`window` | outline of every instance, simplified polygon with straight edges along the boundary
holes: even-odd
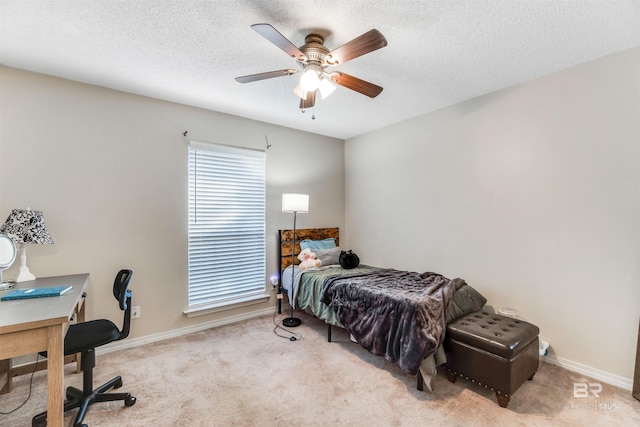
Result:
[[[241,303],[266,297],[266,287],[265,270],[266,266],[265,221],[265,152],[210,144],[189,142],[188,255],[188,292],[189,308],[187,312]]]

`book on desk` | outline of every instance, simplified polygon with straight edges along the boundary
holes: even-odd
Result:
[[[13,300],[37,298],[61,296],[70,291],[74,286],[56,286],[54,287],[33,288],[23,289],[18,289],[11,292],[1,297],[0,301],[4,301]]]

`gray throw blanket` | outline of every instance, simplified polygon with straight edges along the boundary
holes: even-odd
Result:
[[[388,360],[397,363],[402,370],[412,375],[417,373],[423,359],[434,353],[443,341],[446,330],[446,311],[455,292],[466,283],[461,279],[449,279],[439,274],[427,272],[422,274],[391,269],[383,269],[375,272],[328,277],[324,282],[321,301],[332,308],[340,321],[361,345],[374,355],[383,355]]]

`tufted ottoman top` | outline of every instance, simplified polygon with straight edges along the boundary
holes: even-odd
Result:
[[[531,323],[496,314],[488,313],[484,311],[478,311],[468,314],[450,323],[447,327],[447,338],[456,340],[500,356],[509,359],[521,350],[538,336],[539,328]]]

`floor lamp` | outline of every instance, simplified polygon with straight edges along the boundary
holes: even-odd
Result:
[[[291,309],[290,317],[283,319],[283,325],[287,327],[295,327],[301,325],[301,319],[293,317],[293,287],[295,272],[295,259],[296,237],[296,219],[297,213],[307,213],[309,204],[309,195],[305,194],[300,194],[284,193],[282,197],[282,212],[293,213],[294,217],[293,226],[292,253],[292,286],[289,298]]]

